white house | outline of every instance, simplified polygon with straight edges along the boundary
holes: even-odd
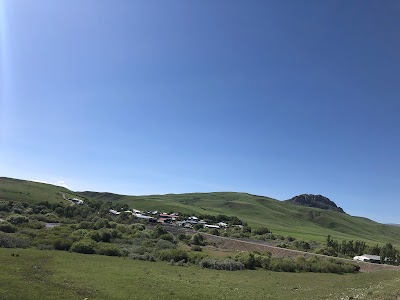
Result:
[[[122,213],[117,211],[116,210],[110,209],[109,209],[109,213],[115,215],[119,215]]]
[[[380,263],[381,261],[381,260],[380,256],[376,255],[374,255],[364,254],[360,256],[356,256],[352,259],[354,260],[366,262],[376,263]]]
[[[216,224],[221,227],[226,228],[228,227],[228,224],[223,222],[220,222]]]
[[[220,229],[220,226],[216,225],[213,225],[205,224],[204,227],[207,228]]]
[[[73,198],[70,200],[77,204],[82,205],[84,204],[84,201],[80,199],[76,198]]]

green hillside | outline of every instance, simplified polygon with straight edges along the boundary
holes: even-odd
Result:
[[[232,193],[228,192],[210,193],[173,194],[161,195],[139,196],[127,196],[108,193],[86,192],[73,192],[61,187],[28,181],[5,178],[0,178],[0,200],[9,200],[29,202],[38,202],[42,201],[57,202],[64,201],[60,192],[64,193],[69,197],[76,197],[102,201],[110,201],[117,207],[123,204],[127,204],[133,209],[184,212],[198,214],[222,214],[236,216],[245,221],[252,227],[268,226],[274,233],[308,240],[325,241],[328,234],[334,238],[352,240],[361,239],[371,244],[390,242],[395,245],[400,246],[400,227],[384,225],[365,218],[350,216],[342,213],[295,205],[288,202],[280,201],[265,197],[241,193]]]

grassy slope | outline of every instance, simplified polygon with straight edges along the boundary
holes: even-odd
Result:
[[[41,183],[30,181],[0,177],[0,200],[17,201],[32,203],[38,203],[42,201],[57,202],[65,202],[60,192],[62,192],[68,197],[75,197],[79,196],[79,195],[65,188],[48,184]]]
[[[255,227],[267,226],[276,234],[290,235],[308,240],[324,241],[328,234],[339,239],[362,239],[371,244],[390,242],[400,247],[400,227],[383,225],[364,218],[350,216],[336,212],[322,210],[299,206],[265,197],[257,196],[241,193],[203,193],[138,196],[127,196],[108,193],[85,192],[81,193],[73,192],[61,187],[45,184],[5,178],[0,178],[0,199],[30,202],[38,202],[44,200],[51,202],[58,202],[63,201],[60,192],[64,193],[68,196],[76,196],[105,201],[111,201],[121,204],[126,203],[131,207],[143,210],[175,211],[182,212],[234,215],[248,222],[250,226]]]
[[[151,210],[155,209],[169,211],[234,215],[244,220],[251,226],[257,227],[266,226],[276,233],[311,240],[324,241],[329,234],[336,238],[349,240],[362,239],[371,243],[383,243],[388,241],[400,246],[400,230],[393,226],[384,225],[365,218],[355,217],[332,211],[326,211],[307,207],[297,206],[290,203],[279,201],[266,197],[257,196],[241,193],[202,193],[141,196],[128,196],[89,192],[81,193],[89,198],[120,203],[126,203],[130,206],[138,209]]]
[[[201,269],[195,266],[183,267],[171,266],[164,262],[155,263],[129,260],[125,258],[78,254],[59,251],[48,251],[12,249],[0,249],[0,260],[2,264],[2,272],[0,272],[0,299],[60,299],[161,299],[232,299],[347,299],[351,297],[365,299],[395,299],[399,292],[400,272],[392,271],[346,275],[302,273],[278,273],[261,270],[232,272]],[[18,253],[19,257],[11,256],[11,253]]]

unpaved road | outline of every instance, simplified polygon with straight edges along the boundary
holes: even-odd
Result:
[[[63,199],[69,202],[70,202],[71,207],[73,205],[75,205],[75,203],[67,198],[63,192],[59,192],[62,194]]]

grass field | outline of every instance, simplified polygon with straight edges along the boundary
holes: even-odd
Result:
[[[355,217],[332,211],[327,211],[306,207],[298,206],[266,197],[251,195],[243,193],[203,193],[136,196],[127,196],[108,193],[84,192],[73,192],[61,187],[45,184],[6,178],[0,178],[0,200],[8,200],[30,202],[38,202],[42,201],[57,202],[63,201],[60,191],[64,193],[69,197],[76,197],[104,201],[110,201],[119,205],[126,203],[132,208],[143,210],[151,210],[185,212],[197,214],[222,214],[236,216],[245,221],[253,228],[267,226],[275,233],[307,240],[324,241],[328,234],[337,239],[355,240],[360,239],[365,241],[369,244],[382,244],[389,242],[396,246],[400,246],[400,227],[384,225],[365,218]]]
[[[331,274],[299,273],[280,273],[261,270],[249,271],[220,271],[204,269],[194,266],[184,267],[172,266],[164,262],[148,262],[136,261],[126,258],[79,254],[60,251],[44,251],[29,249],[0,249],[1,270],[0,275],[0,299],[83,299],[177,299],[342,299],[396,299],[400,292],[400,272],[392,271],[341,275]],[[19,256],[11,256],[17,252]]]

